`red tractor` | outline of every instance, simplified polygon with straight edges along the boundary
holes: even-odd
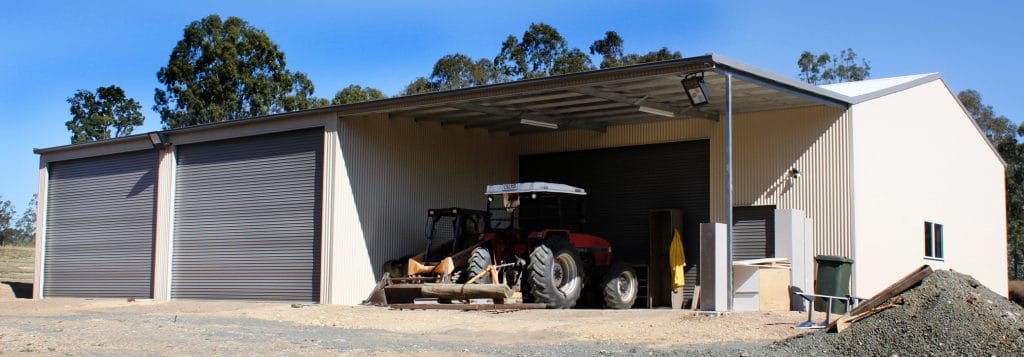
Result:
[[[629,309],[637,297],[638,284],[636,275],[630,264],[614,261],[611,244],[602,237],[578,232],[584,223],[582,199],[587,193],[582,189],[567,185],[541,182],[531,182],[487,186],[487,212],[491,212],[489,228],[479,238],[484,242],[472,250],[465,273],[470,277],[479,275],[489,266],[500,267],[499,282],[522,292],[524,300],[545,304],[549,308],[573,308],[586,288],[597,294],[592,285],[596,282],[606,307],[618,309]],[[493,283],[490,277],[482,277],[477,283]],[[570,209],[575,202],[575,210]]]

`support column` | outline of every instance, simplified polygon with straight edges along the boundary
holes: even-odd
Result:
[[[733,257],[733,188],[732,165],[733,114],[732,99],[732,74],[725,72],[725,97],[725,155],[726,205],[727,243],[727,268],[728,310],[732,311],[734,306]]]
[[[341,304],[356,305],[366,298],[376,284],[367,246],[364,237],[342,149],[341,119],[332,117],[325,122],[324,143],[324,180],[323,193],[321,289],[320,304]]]
[[[45,249],[48,196],[48,182],[49,178],[48,169],[48,162],[41,155],[39,163],[36,216],[35,249],[33,296],[34,300],[43,298],[43,292],[45,261]]]
[[[175,179],[176,175],[176,160],[175,147],[171,146],[160,151],[157,185],[156,212],[154,252],[153,300],[158,301],[169,301],[170,297],[173,254],[173,232]]]

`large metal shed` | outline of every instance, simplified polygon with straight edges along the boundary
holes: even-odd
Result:
[[[872,212],[860,213],[857,203],[878,201],[891,187],[882,183],[858,185],[856,178],[865,175],[862,153],[899,149],[873,139],[883,128],[870,126],[880,120],[917,120],[905,109],[929,100],[955,104],[935,84],[947,89],[938,75],[831,89],[813,86],[716,55],[705,56],[267,116],[153,133],[164,141],[157,146],[145,135],[37,150],[41,158],[35,296],[150,296],[157,300],[203,298],[314,301],[325,303],[359,303],[379,276],[381,263],[420,249],[424,212],[431,207],[454,206],[482,208],[484,185],[519,180],[551,180],[583,187],[590,192],[595,233],[606,235],[629,260],[642,261],[652,249],[646,239],[647,214],[653,209],[681,209],[688,261],[699,262],[698,223],[735,223],[735,254],[746,256],[772,255],[773,209],[799,209],[816,222],[809,228],[817,253],[843,255],[869,262],[876,261],[874,236],[859,240],[860,231],[873,230],[911,231]],[[945,105],[931,120],[950,124],[932,130],[939,137],[958,137],[974,156],[962,158],[963,164],[977,166],[974,177],[950,177],[945,185],[965,180],[988,180],[1001,185],[1002,165],[961,108]],[[964,221],[960,228],[984,232],[978,255],[993,255],[1000,239],[1005,244],[1005,222],[987,218],[972,223]],[[970,209],[1000,215],[1002,196],[986,192],[983,199],[948,206],[940,219],[958,223],[957,210]],[[705,105],[692,107],[679,81],[701,75],[711,100]],[[892,274],[863,267],[854,275],[859,295],[868,293]],[[75,205],[76,192],[88,191],[96,205]],[[920,262],[920,254],[908,244],[903,254],[909,261]],[[94,282],[122,280],[127,284],[118,289]],[[140,217],[113,214],[128,206]],[[688,281],[696,281],[696,264],[690,263]],[[104,254],[92,253],[86,247],[109,247]],[[920,243],[917,223],[913,235],[905,240]],[[88,269],[68,269],[87,259]],[[952,255],[941,263],[960,267]],[[874,114],[861,120],[859,107]],[[925,213],[901,212],[915,220]],[[997,280],[987,269],[980,279]],[[890,112],[873,108],[884,101]],[[924,156],[941,155],[948,145]],[[98,218],[88,212],[112,212]],[[92,217],[84,227],[80,217]]]

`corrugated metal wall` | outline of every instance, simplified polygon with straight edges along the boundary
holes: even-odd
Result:
[[[850,120],[845,111],[825,106],[736,114],[734,126],[734,206],[770,205],[804,210],[814,221],[816,253],[852,256],[852,225]],[[724,222],[724,126],[719,123],[700,119],[686,119],[609,127],[606,133],[583,131],[561,131],[512,137],[516,154],[531,154],[705,139],[711,139],[711,217],[713,221]],[[802,172],[801,178],[793,181],[786,173],[794,167]]]
[[[482,129],[467,130],[459,126],[445,126],[432,122],[415,122],[410,119],[390,118],[378,116],[341,119],[339,130],[341,145],[364,237],[375,274],[379,278],[381,266],[385,261],[415,253],[423,249],[427,209],[455,206],[478,209],[485,209],[484,189],[487,184],[515,181],[515,159],[508,134],[489,133]]]
[[[321,206],[323,129],[306,130],[180,146],[178,150],[171,298],[317,301],[320,293]]]
[[[51,163],[50,168],[45,245],[44,295],[50,297],[62,296],[81,297],[129,297],[148,298],[152,296],[154,226],[158,157],[155,149],[137,152]]]
[[[779,208],[801,209],[814,220],[815,253],[852,257],[853,221],[850,120],[845,111],[831,107],[819,106],[781,111],[763,112],[739,115],[734,126],[734,205],[739,206],[775,205]],[[711,217],[725,217],[724,206],[718,205]],[[801,172],[800,178],[793,178],[787,173],[794,167]],[[713,182],[724,182],[724,171],[718,170],[720,180],[713,178]],[[724,128],[716,131],[716,137],[722,137]],[[713,155],[721,150],[712,150]],[[712,162],[721,160],[713,157]]]

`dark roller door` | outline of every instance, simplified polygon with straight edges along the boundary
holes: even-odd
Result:
[[[705,140],[693,141],[524,156],[520,157],[520,181],[543,181],[563,183],[583,188],[587,191],[585,214],[587,221],[583,230],[605,237],[613,244],[614,254],[617,258],[632,263],[648,263],[650,252],[650,210],[674,208],[683,212],[683,236],[687,259],[685,295],[688,300],[697,281],[697,263],[699,259],[699,223],[710,221],[709,141]],[[650,269],[668,269],[668,267],[651,267]]]
[[[758,259],[774,257],[774,216],[775,206],[747,206],[743,207],[735,207],[733,213],[734,224],[733,228],[734,260],[737,261],[741,260]]]
[[[181,146],[178,151],[172,280],[172,297],[184,299],[230,299],[315,301],[319,299],[321,223],[322,161],[323,130],[316,129]]]
[[[49,297],[152,297],[153,253],[156,186],[158,154],[154,149],[138,152],[52,163],[49,167],[49,178],[46,225],[43,295]]]

